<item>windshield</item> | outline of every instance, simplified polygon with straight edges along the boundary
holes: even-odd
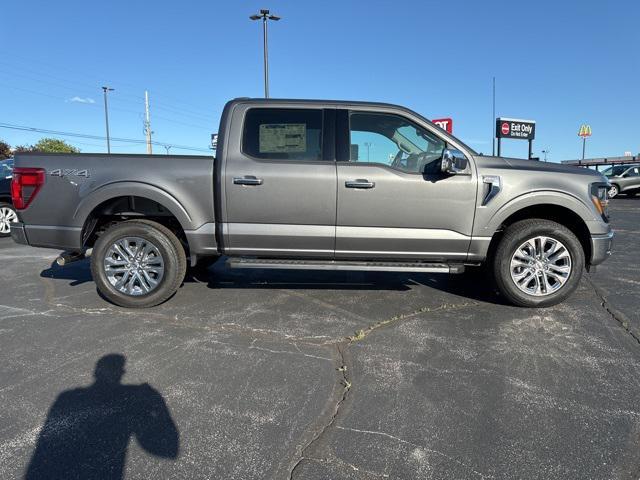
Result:
[[[0,178],[4,178],[12,175],[13,167],[13,159],[6,159],[8,160],[0,161]]]
[[[626,165],[618,165],[616,166],[612,166],[606,169],[601,173],[607,177],[618,176],[623,174],[626,170],[630,168],[632,166]]]

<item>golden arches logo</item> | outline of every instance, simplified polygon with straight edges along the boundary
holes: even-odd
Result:
[[[582,126],[581,124],[578,135],[579,136],[584,138],[589,137],[593,134],[592,133],[591,126],[587,124],[583,124]]]

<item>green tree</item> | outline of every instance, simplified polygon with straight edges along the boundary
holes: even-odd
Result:
[[[12,155],[11,149],[9,144],[1,140],[0,141],[0,160],[7,159],[5,158],[10,158]]]
[[[73,146],[62,140],[51,138],[43,138],[31,147],[31,151],[37,152],[48,153],[78,153],[81,151],[79,149]]]

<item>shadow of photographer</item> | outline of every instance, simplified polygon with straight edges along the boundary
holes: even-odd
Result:
[[[121,384],[121,379],[125,372],[125,356],[118,354],[108,354],[99,359],[94,370],[95,382],[90,386],[69,390],[60,394],[50,409],[25,475],[25,479],[70,479],[74,478],[93,479],[122,479],[129,440],[133,437],[146,452],[161,458],[177,459],[179,451],[179,433],[162,396],[148,384],[134,385]]]

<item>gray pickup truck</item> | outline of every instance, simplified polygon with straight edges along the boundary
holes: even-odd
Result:
[[[576,289],[583,271],[601,263],[610,254],[613,235],[607,217],[607,179],[594,171],[534,161],[482,156],[423,117],[405,108],[381,103],[238,98],[226,104],[222,115],[216,156],[191,156],[75,154],[17,154],[11,194],[21,220],[12,226],[11,235],[17,243],[66,250],[62,260],[79,258],[91,248],[91,272],[101,294],[118,306],[147,308],[169,299],[182,284],[187,268],[209,264],[223,254],[231,268],[391,271],[461,273],[466,267],[487,264],[500,292],[513,304],[524,306],[548,306],[562,301]]]

